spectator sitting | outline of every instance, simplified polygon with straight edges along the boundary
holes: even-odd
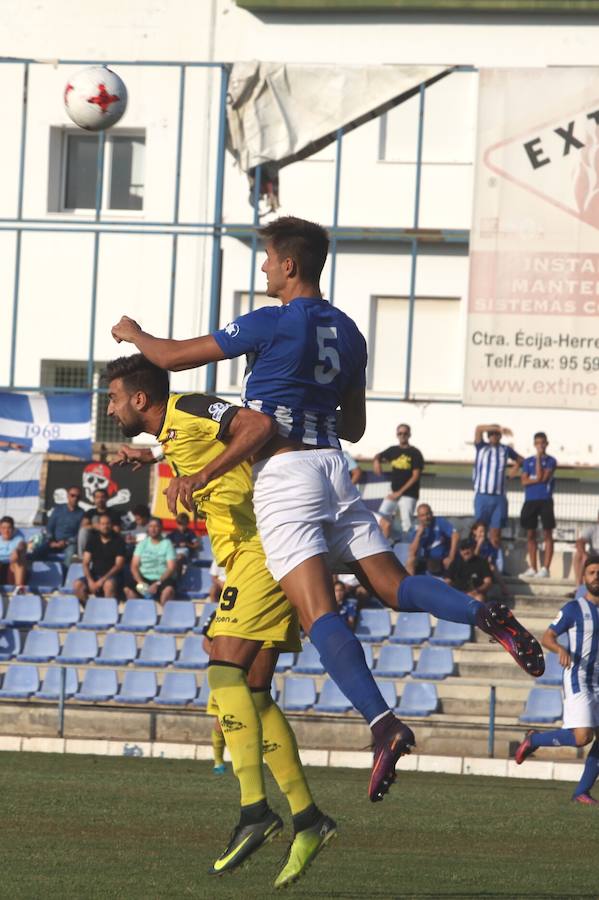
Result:
[[[67,488],[67,502],[63,504],[57,504],[51,511],[46,528],[46,540],[34,551],[34,558],[46,558],[49,552],[64,552],[64,566],[68,569],[73,557],[77,552],[78,535],[85,512],[79,505],[81,498],[81,488],[75,485]]]
[[[459,539],[459,534],[453,525],[445,518],[438,516],[434,516],[430,505],[423,503],[417,507],[417,526],[411,528],[407,538],[410,543],[406,568],[412,574],[423,574],[427,572],[436,575],[442,575],[452,564],[456,556]]]
[[[82,603],[86,602],[90,594],[95,596],[118,597],[122,589],[122,578],[125,562],[126,550],[123,538],[115,532],[110,514],[107,512],[99,515],[98,528],[91,530],[88,541],[82,560],[84,577],[75,581],[73,588],[74,593]]]
[[[475,555],[475,544],[471,537],[459,541],[459,554],[447,571],[447,580],[453,587],[468,594],[483,603],[492,584],[492,574],[488,562],[480,556]]]
[[[15,593],[23,593],[25,589],[27,572],[26,565],[26,540],[21,530],[15,529],[14,520],[11,516],[5,516],[0,519],[0,584],[15,584]]]
[[[477,521],[471,526],[470,533],[470,537],[474,542],[474,554],[487,562],[491,571],[493,579],[499,587],[503,596],[505,597],[509,596],[509,591],[502,577],[503,567],[503,556],[501,548],[494,547],[488,539],[486,526],[483,522]]]
[[[357,598],[353,596],[342,581],[336,580],[333,586],[339,614],[351,631],[355,631],[358,622],[359,614],[359,602]]]
[[[599,555],[599,511],[598,514],[598,520],[593,524],[582,527],[580,534],[576,541],[573,563],[574,574],[577,586],[582,584],[585,562],[589,555],[594,556]]]
[[[147,534],[147,528],[151,515],[149,507],[144,504],[140,504],[131,509],[131,514],[134,520],[134,524],[122,533],[127,547],[129,558],[133,553],[136,545],[146,538]]]
[[[218,603],[220,598],[221,593],[225,583],[226,571],[224,567],[219,566],[214,559],[210,567],[211,583],[208,598],[212,603]]]
[[[173,545],[176,551],[177,557],[187,558],[195,553],[201,545],[200,540],[189,526],[190,520],[188,513],[179,513],[176,518],[176,528],[168,533],[167,537]]]
[[[134,590],[128,583],[125,588],[125,593],[128,598],[143,596],[157,600],[162,604],[174,598],[176,585],[176,555],[172,542],[162,536],[162,524],[159,518],[152,517],[148,524],[148,535],[136,548],[131,563],[131,574],[136,586]]]
[[[118,534],[121,530],[121,518],[119,513],[108,508],[108,494],[106,490],[102,489],[97,489],[93,495],[95,507],[86,510],[81,525],[78,537],[78,555],[82,556],[90,536],[90,529],[99,529],[99,520],[102,515],[106,514],[110,517],[114,532]]]

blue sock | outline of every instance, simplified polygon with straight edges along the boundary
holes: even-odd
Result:
[[[539,747],[576,746],[576,743],[573,729],[563,729],[563,728],[545,732],[534,732],[531,736],[531,745],[535,750]]]
[[[582,776],[578,784],[573,796],[577,796],[584,793],[589,793],[599,775],[599,740],[595,739],[588,754],[585,764]]]
[[[367,665],[361,644],[336,612],[329,612],[315,621],[310,632],[310,639],[318,651],[324,668],[352,704],[362,715],[369,725],[377,718],[388,712],[389,708],[382,696]]]
[[[416,612],[423,611],[431,613],[438,618],[460,623],[475,624],[477,615],[481,605],[477,600],[451,587],[437,578],[418,576],[408,576],[403,579],[398,590],[398,607],[400,612]]]

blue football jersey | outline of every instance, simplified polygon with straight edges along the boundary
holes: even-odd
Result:
[[[277,421],[279,434],[309,445],[340,447],[336,431],[336,412],[347,389],[365,385],[367,350],[364,338],[351,318],[322,299],[300,297],[280,307],[265,307],[238,318],[213,335],[227,359],[246,354],[247,362],[242,391],[243,405],[267,413]]]

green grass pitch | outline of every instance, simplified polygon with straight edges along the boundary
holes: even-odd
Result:
[[[184,898],[249,900],[280,895],[271,888],[288,838],[279,839],[258,853],[253,862],[239,872],[216,880],[204,874],[213,859],[223,848],[237,816],[238,791],[233,776],[213,777],[209,764],[184,761],[3,752],[0,756],[0,852],[3,859],[0,896],[10,898],[58,898],[62,900]],[[401,772],[390,796],[373,806],[366,798],[366,770],[309,769],[308,773],[318,804],[338,821],[340,835],[323,852],[302,880],[287,890],[287,895],[302,898],[579,898],[599,898],[599,812],[569,803],[572,784]],[[269,796],[290,829],[287,807],[269,777]]]

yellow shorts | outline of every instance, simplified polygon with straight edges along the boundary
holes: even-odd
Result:
[[[254,543],[248,546],[241,546],[228,559],[226,565],[226,578],[214,619],[208,632],[208,637],[212,639],[220,635],[262,642],[264,649],[276,648],[280,651],[297,652],[301,650],[297,613],[290,604],[279,585],[273,578],[266,567],[265,556],[260,544]]]
[[[214,696],[210,692],[206,709],[206,713],[210,715],[218,716],[218,707],[213,697]]]

